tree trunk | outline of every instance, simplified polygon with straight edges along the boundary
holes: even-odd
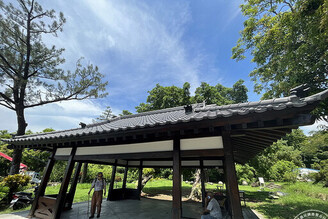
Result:
[[[188,198],[189,200],[200,199],[201,197],[200,180],[201,182],[200,171],[201,173],[200,169],[197,169],[194,176],[195,176],[195,180],[192,187],[190,194]]]
[[[17,122],[18,124],[17,136],[19,136],[24,135],[26,130],[27,124],[25,120],[24,111],[24,106],[22,105],[17,104],[16,107]],[[11,163],[10,173],[8,174],[12,175],[20,173],[19,172],[20,164],[21,162],[23,149],[14,149],[13,155],[13,159]]]
[[[142,190],[148,181],[154,177],[151,175],[148,176],[143,176],[141,187],[141,191]]]
[[[82,172],[81,183],[85,183],[85,182],[87,175],[88,163],[84,163]]]

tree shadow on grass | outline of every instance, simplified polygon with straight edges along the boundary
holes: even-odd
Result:
[[[270,203],[264,203],[259,206],[255,209],[266,215],[269,218],[294,218],[299,214],[304,211],[313,209],[315,210],[319,210],[325,212],[327,212],[326,207],[321,204],[317,204],[311,203],[311,205],[308,204],[310,203],[298,204],[299,205],[291,204]]]

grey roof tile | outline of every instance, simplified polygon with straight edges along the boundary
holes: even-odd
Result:
[[[125,116],[115,118],[108,121],[88,125],[84,128],[79,128],[54,132],[30,135],[13,137],[13,139],[3,139],[3,141],[10,143],[25,141],[34,141],[42,139],[48,139],[65,138],[75,136],[82,136],[100,133],[107,133],[130,129],[136,129],[184,122],[197,121],[208,119],[214,119],[222,117],[230,117],[236,115],[245,115],[253,113],[263,113],[269,110],[283,110],[287,108],[298,107],[302,107],[324,99],[328,97],[328,90],[326,90],[311,96],[303,98],[300,98],[294,95],[287,97],[264,100],[253,102],[233,104],[221,106],[218,106],[214,104],[208,105],[204,105],[203,103],[193,104],[193,111],[190,113],[186,113],[184,107],[182,106],[160,110]]]

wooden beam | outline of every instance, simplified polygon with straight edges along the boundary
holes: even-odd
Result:
[[[72,172],[74,167],[74,158],[76,151],[77,147],[76,146],[72,148],[72,149],[68,163],[65,171],[64,178],[61,185],[58,196],[57,195],[56,204],[54,210],[54,219],[59,219],[63,210],[64,210],[65,205],[66,201],[66,195],[68,187],[71,177]]]
[[[56,152],[56,148],[54,148],[54,149],[51,156],[49,157],[48,162],[46,167],[40,184],[39,189],[33,201],[33,203],[28,216],[31,217],[33,217],[36,209],[37,209],[38,202],[40,197],[44,196],[45,190],[51,174],[55,161],[54,157]]]
[[[224,156],[224,152],[223,149],[210,149],[206,150],[196,150],[180,151],[181,158],[182,157],[194,157],[192,156],[201,157],[216,157],[220,156],[222,157]]]
[[[256,138],[267,139],[272,141],[276,141],[280,139],[283,135],[276,136],[268,134],[264,132],[257,132],[249,131],[251,132],[247,132],[246,135],[248,136],[252,136]]]
[[[90,155],[77,155],[75,158],[76,161],[82,160],[95,159],[105,159],[103,160],[112,159],[138,159],[157,158],[172,158],[172,151],[165,151],[161,152],[150,152],[136,153],[116,154],[110,154]]]
[[[112,198],[111,194],[113,194],[115,179],[116,170],[117,166],[117,160],[115,160],[115,162],[113,166],[112,165],[112,170],[111,181],[109,186],[108,193],[107,201],[112,200]]]
[[[172,205],[173,203],[172,215],[173,219],[180,219],[182,216],[182,212],[181,193],[181,166],[180,147],[180,138],[176,137],[174,140],[173,145],[173,189],[172,194],[173,192],[173,200]]]
[[[200,171],[201,184],[202,200],[202,206],[205,207],[205,198],[206,194],[204,193],[206,193],[205,182],[205,175],[203,163],[203,160],[200,160],[200,169],[201,173]]]
[[[73,202],[76,189],[77,185],[81,170],[82,166],[82,163],[80,162],[78,162],[76,166],[74,175],[73,180],[71,184],[71,186],[67,197],[67,201],[66,201],[68,204],[68,209],[70,209],[72,208],[72,204]]]
[[[138,181],[138,188],[137,186],[139,196],[139,200],[140,200],[142,188],[142,180],[143,166],[142,161],[140,161],[140,165],[138,169],[139,170]]]
[[[232,218],[243,218],[241,205],[240,201],[239,192],[236,174],[233,152],[233,146],[231,142],[231,140],[230,131],[223,130],[222,135],[224,148],[225,158],[225,166],[224,164],[225,169],[227,192],[231,209],[231,214]]]

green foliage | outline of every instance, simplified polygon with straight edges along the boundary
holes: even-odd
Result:
[[[61,182],[63,177],[64,177],[64,175],[67,163],[66,161],[56,161],[50,176],[50,181],[53,182]]]
[[[22,157],[22,161],[21,162],[27,165],[29,170],[31,171],[42,172],[45,166],[47,161],[50,154],[48,151],[31,150],[28,149],[23,151]],[[10,161],[4,158],[0,157],[1,162],[0,163],[0,176],[4,176],[8,175],[8,171],[10,167]],[[8,156],[12,156],[13,150],[11,150],[7,148],[7,144],[0,142],[0,151],[3,153],[7,154]],[[11,134],[9,134],[7,130],[0,130],[0,138],[6,139],[11,138]],[[55,130],[51,128],[47,128],[42,131],[43,132],[50,132]],[[26,130],[26,135],[33,134],[32,130],[28,130],[27,132]]]
[[[15,192],[23,190],[25,186],[27,186],[31,178],[32,177],[24,175],[18,174],[14,174],[16,175],[10,175],[4,178],[2,182],[1,181],[2,186],[8,187],[9,189],[12,193]]]
[[[216,182],[216,183],[220,181],[224,181],[224,177],[223,173],[220,173],[218,169],[214,168],[210,168],[212,169],[205,169],[205,176],[208,180],[210,182]],[[191,179],[189,180],[193,180],[195,179]]]
[[[129,112],[131,111],[126,110],[122,110],[122,113],[118,115],[121,116],[131,115],[134,113]]]
[[[201,83],[200,87],[197,88],[195,92],[195,96],[194,98],[196,102],[201,102],[205,101],[208,104],[227,105],[225,104],[239,103],[246,102],[248,98],[247,94],[248,90],[245,85],[243,85],[244,81],[242,80],[238,80],[233,86],[233,88],[227,88],[220,84],[218,84],[215,86],[211,86],[208,84],[204,82]]]
[[[8,85],[6,90],[1,90],[1,96],[0,100],[3,106],[13,110],[17,110],[15,105],[20,97],[24,102],[23,108],[26,108],[58,101],[73,99],[83,99],[91,97],[101,97],[105,95],[104,91],[107,84],[102,82],[103,75],[98,72],[98,68],[91,65],[83,67],[81,58],[77,62],[75,71],[65,71],[59,68],[65,61],[61,56],[65,49],[58,49],[54,46],[48,48],[42,41],[42,35],[47,34],[57,36],[58,31],[62,31],[64,23],[66,22],[63,13],[56,14],[55,10],[44,10],[38,2],[34,1],[20,1],[16,8],[13,4],[5,4],[1,1],[0,8],[2,12],[0,18],[1,35],[0,40],[1,49],[0,70],[0,74],[1,78],[0,83]],[[24,92],[21,95],[13,95],[18,91]],[[7,84],[15,82],[15,86]]]
[[[116,117],[117,117],[117,116],[113,114],[110,106],[107,106],[106,108],[99,117],[98,117],[92,122],[96,122],[107,121]]]
[[[103,173],[103,178],[106,179],[107,182],[109,182],[112,174],[112,166],[106,165],[93,164],[89,164],[88,166],[88,170],[86,180],[86,182],[92,182],[93,179],[95,179],[99,171]],[[117,173],[116,175],[118,175]]]
[[[248,91],[245,85],[243,85],[244,81],[240,80],[234,84],[232,88],[227,88],[218,83],[216,86],[212,86],[204,82],[201,83],[200,87],[196,88],[195,96],[190,96],[190,85],[187,81],[183,86],[183,88],[181,88],[174,86],[163,87],[158,84],[150,91],[148,91],[147,103],[142,103],[136,107],[138,113],[149,111],[179,106],[185,105],[193,103],[199,103],[204,101],[208,104],[216,104],[220,105],[227,104],[243,102],[247,102],[247,93]]]
[[[27,124],[24,117],[25,109],[50,103],[68,100],[80,100],[88,98],[95,98],[107,96],[105,90],[108,83],[103,81],[104,76],[98,71],[98,67],[91,64],[83,65],[81,57],[76,64],[76,69],[72,71],[61,69],[65,61],[62,57],[63,48],[58,49],[54,46],[48,46],[41,40],[47,35],[51,35],[56,38],[58,32],[61,31],[66,20],[61,12],[58,14],[53,10],[44,10],[38,2],[27,0],[22,0],[15,4],[4,2],[0,0],[0,58],[0,105],[16,112],[17,118],[17,135],[24,135],[26,130]],[[18,173],[22,150],[15,149],[15,156],[13,156],[13,163],[10,174]]]
[[[298,180],[297,179],[298,172],[294,170],[293,172],[285,172],[283,175],[283,181],[285,182],[289,182],[294,183]]]
[[[278,140],[277,142],[273,143],[271,147],[266,148],[263,152],[258,155],[249,162],[250,166],[254,167],[256,171],[258,176],[261,176],[268,180],[273,179],[270,170],[277,162],[282,161],[287,161],[292,163],[296,166],[300,166],[299,167],[303,166],[302,160],[301,151],[295,149],[291,146],[287,145],[287,141],[285,140]]]
[[[159,178],[169,179],[168,178],[171,174],[172,176],[173,170],[170,168],[156,168],[155,170],[154,177]],[[181,174],[184,176],[184,173]]]
[[[319,163],[318,168],[321,171],[318,173],[314,174],[315,181],[316,183],[320,182],[324,182],[326,188],[327,186],[328,188],[328,160],[323,160]]]
[[[305,163],[307,167],[312,167],[310,166],[316,163],[318,164],[321,162],[319,161],[328,160],[328,131],[319,131],[317,132],[316,132],[311,136],[307,138],[307,139],[302,146],[303,155],[304,159],[304,163]]]
[[[246,54],[250,51],[253,57],[252,61],[257,64],[256,68],[249,74],[255,83],[255,91],[260,93],[265,89],[264,98],[278,97],[289,94],[290,88],[306,83],[311,87],[311,93],[315,93],[327,88],[328,54],[328,0],[302,0],[288,1],[274,0],[270,1],[262,0],[256,1],[247,1],[241,5],[242,14],[248,18],[244,23],[244,28],[241,32],[241,36],[236,45],[232,50],[232,58],[239,60],[244,59]],[[319,116],[327,115],[327,100],[316,113]]]
[[[138,107],[137,105],[136,109],[138,113],[143,112],[173,107],[189,104],[190,102],[190,94],[189,90],[190,88],[190,84],[186,82],[183,88],[181,88],[174,86],[163,87],[158,84],[150,91],[148,91],[149,94],[147,98],[147,103],[141,103]]]
[[[253,182],[254,182],[255,178],[255,169],[247,164],[244,165],[236,164],[236,169],[237,179],[239,184],[242,184],[243,181],[245,181],[249,184]]]
[[[8,175],[8,173],[10,166],[10,161],[2,157],[0,157],[0,176],[4,176]],[[12,156],[12,150],[10,150],[7,148],[7,144],[3,143],[5,142],[0,141],[0,152],[1,152],[8,155],[8,156]],[[12,137],[10,133],[6,130],[0,130],[0,139],[9,139]]]
[[[280,160],[274,164],[270,169],[270,176],[273,180],[278,181],[296,181],[297,173],[295,170],[297,167],[293,162],[284,160]]]
[[[155,169],[153,168],[143,168],[143,176],[149,176],[154,174],[155,173]]]

